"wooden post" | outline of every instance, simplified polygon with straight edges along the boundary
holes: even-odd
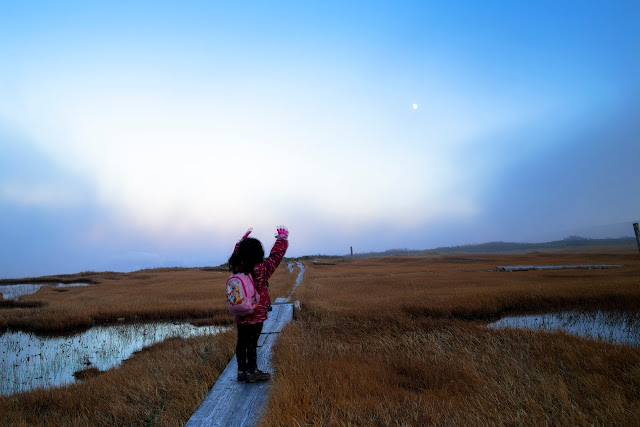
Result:
[[[353,248],[351,245],[350,249],[351,253],[351,258],[353,258]],[[636,235],[638,235],[637,232],[636,230]],[[635,225],[637,226],[637,224]],[[637,231],[637,227],[636,228]],[[640,246],[640,243],[639,244]]]
[[[636,238],[636,240],[638,247],[639,252],[640,250],[640,229],[638,223],[634,223],[633,225]]]

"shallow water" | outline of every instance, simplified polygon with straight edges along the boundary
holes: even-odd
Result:
[[[68,284],[60,283],[56,285],[54,284],[26,284],[8,285],[4,285],[0,286],[0,292],[5,300],[17,300],[20,296],[32,294],[36,292],[41,288],[45,286],[56,287],[58,288],[63,287],[70,287],[89,286],[85,283],[76,283]]]
[[[153,344],[177,336],[185,338],[202,335],[219,333],[227,327],[213,326],[196,327],[187,323],[145,323],[147,324],[119,325],[94,327],[85,332],[65,337],[42,337],[31,333],[10,331],[0,335],[0,348],[2,352],[0,356],[0,395],[7,395],[40,387],[52,387],[75,382],[74,372],[91,367],[95,367],[102,371],[115,367],[128,358],[135,352]]]
[[[506,316],[493,323],[488,324],[488,327],[497,328],[509,327],[514,328],[523,328],[535,330],[556,331],[561,331],[586,338],[605,341],[617,344],[623,344],[636,347],[640,347],[640,313],[632,314],[617,312],[593,311],[567,311],[558,313],[534,314]]]

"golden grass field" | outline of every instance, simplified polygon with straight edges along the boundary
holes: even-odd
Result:
[[[44,303],[44,306],[0,310],[0,328],[30,329],[40,332],[55,332],[77,329],[122,320],[129,322],[157,320],[184,320],[199,319],[201,323],[220,324],[231,324],[234,320],[227,312],[224,286],[229,273],[221,269],[176,268],[144,270],[130,273],[86,273],[70,276],[49,276],[44,279],[56,282],[63,280],[88,280],[99,284],[83,287],[65,288],[63,293],[60,288],[44,287],[34,294],[21,296],[20,303],[25,304]],[[287,296],[296,277],[288,273],[288,269],[283,264],[270,281],[271,296]]]
[[[293,425],[640,425],[640,349],[587,340],[563,334],[486,328],[486,321],[506,312],[576,308],[640,311],[640,256],[634,247],[623,246],[525,254],[461,255],[376,258],[305,263],[305,277],[293,296],[303,304],[294,321],[285,328],[274,350],[275,377],[263,423],[268,426]],[[183,425],[196,409],[234,352],[235,334],[234,330],[212,337],[172,339],[136,354],[119,367],[69,386],[0,398],[0,410],[9,425]],[[46,287],[23,300],[43,303],[41,307],[0,309],[0,325],[13,328],[63,329],[118,320],[135,321],[146,319],[202,319],[223,324],[228,322],[222,289],[228,273],[186,269],[170,269],[121,274],[113,273],[92,275],[99,285],[71,288],[63,294]],[[496,265],[623,264],[621,269],[495,272]],[[272,298],[288,295],[296,276],[282,264],[270,282]]]
[[[338,262],[334,265],[309,265],[294,298],[303,301],[299,319],[286,327],[275,349],[276,378],[263,425],[640,425],[640,350],[558,334],[513,330],[490,330],[483,321],[504,312],[572,308],[620,309],[636,313],[640,308],[640,255],[631,248],[605,253],[544,253],[528,255],[460,255],[372,259]],[[624,264],[622,269],[494,272],[495,265],[521,265],[526,264]]]
[[[203,400],[235,352],[235,329],[216,335],[185,339],[174,338],[152,346],[134,355],[120,366],[78,383],[63,387],[29,392],[8,396],[0,396],[0,425],[30,426],[35,425],[59,426],[64,425],[94,426],[135,425],[184,425]],[[22,296],[21,301],[44,303],[40,307],[0,308],[0,326],[35,330],[48,333],[72,330],[96,324],[112,323],[124,318],[125,323],[149,320],[189,320],[196,324],[231,324],[233,319],[227,312],[224,286],[229,273],[207,269],[156,269],[129,273],[87,273],[79,276],[99,283],[91,286],[67,288],[67,292],[59,292],[57,288],[43,287],[34,294]],[[269,281],[272,298],[288,296],[297,274],[291,274],[283,263]],[[71,278],[51,276],[53,283]]]

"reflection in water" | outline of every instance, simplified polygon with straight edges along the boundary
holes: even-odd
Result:
[[[0,286],[0,292],[5,300],[17,300],[20,296],[25,295],[32,294],[36,292],[44,286],[59,287],[70,287],[89,286],[85,283],[76,283],[68,284],[60,283],[56,285],[48,284],[28,284],[8,285],[4,285]]]
[[[6,332],[0,336],[0,376],[2,380],[0,387],[0,395],[7,395],[40,387],[50,387],[75,382],[73,373],[89,366],[104,370],[117,366],[134,352],[158,342],[177,336],[185,338],[208,334],[220,333],[226,327],[214,326],[196,327],[186,323],[148,323],[142,324],[105,326],[95,327],[85,332],[65,337],[41,337],[34,334],[22,332]]]
[[[624,344],[632,346],[640,346],[640,313],[631,314],[619,312],[592,311],[588,312],[580,311],[566,311],[568,312],[507,316],[487,326],[495,328],[512,327],[551,331],[561,331],[587,338],[601,340],[619,344]]]
[[[293,268],[293,263],[291,262],[288,263],[288,268],[290,273],[293,273],[294,269]]]

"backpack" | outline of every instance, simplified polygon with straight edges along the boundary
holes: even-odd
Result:
[[[260,295],[256,292],[252,276],[241,273],[235,273],[230,276],[226,283],[227,297],[227,303],[229,312],[234,315],[252,315],[260,300]]]

